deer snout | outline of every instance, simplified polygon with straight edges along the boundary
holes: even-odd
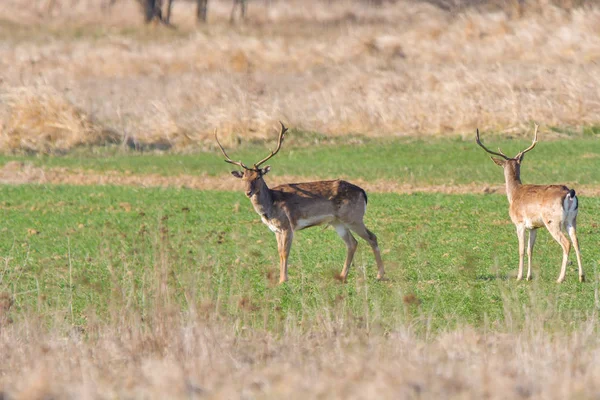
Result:
[[[246,191],[246,196],[249,197],[253,197],[251,196],[255,193],[254,192],[253,190],[248,190],[250,191]]]

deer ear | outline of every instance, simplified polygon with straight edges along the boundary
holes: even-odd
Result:
[[[267,174],[270,171],[271,167],[269,166],[267,166],[261,169],[261,174],[263,175]]]
[[[502,166],[503,168],[505,161],[494,157],[490,157],[494,163],[498,165],[498,166]]]
[[[238,178],[242,178],[243,177],[243,173],[240,171],[232,171],[231,173],[234,177]]]

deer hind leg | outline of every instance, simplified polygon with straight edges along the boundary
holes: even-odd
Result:
[[[366,241],[368,242],[372,249],[377,263],[378,269],[377,279],[380,280],[385,276],[384,265],[381,256],[376,235],[367,229],[363,222],[355,223],[356,224],[349,225],[349,228]]]
[[[563,250],[563,257],[561,267],[561,271],[559,276],[556,283],[560,283],[564,281],[566,273],[566,267],[570,250],[570,242],[563,233],[561,229],[561,225],[560,221],[544,221],[547,229],[555,240],[560,244]]]
[[[529,238],[527,250],[528,264],[528,268],[526,280],[531,280],[532,278],[531,265],[532,267],[532,255],[533,249],[536,239],[537,233],[537,229],[531,229],[529,232]]]
[[[280,284],[286,282],[288,279],[288,258],[292,243],[293,237],[293,231],[289,230],[290,231],[281,231],[276,233],[276,236],[278,245],[278,249],[280,260],[280,277],[279,282]]]
[[[579,278],[580,282],[585,282],[585,277],[584,272],[582,266],[580,250],[576,233],[576,223],[575,219],[567,223],[567,230],[576,253],[577,263],[578,261]]]
[[[335,229],[338,234],[344,241],[347,247],[347,254],[345,262],[340,277],[345,282],[357,247],[358,243],[351,233],[349,229],[344,225],[340,224],[341,225],[335,225]]]
[[[525,246],[526,228],[522,223],[517,226],[517,231],[519,250],[519,265],[518,270],[517,281],[522,280],[523,272],[524,258]]]

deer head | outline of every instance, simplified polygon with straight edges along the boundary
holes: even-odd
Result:
[[[245,192],[247,197],[251,197],[259,193],[266,185],[262,177],[269,172],[271,167],[269,166],[262,168],[260,166],[277,154],[280,149],[284,139],[285,134],[288,130],[281,121],[281,129],[279,134],[277,147],[266,157],[254,164],[252,168],[249,168],[240,161],[233,161],[226,153],[219,141],[217,136],[217,132],[215,129],[215,138],[222,152],[225,157],[224,161],[236,165],[244,169],[241,171],[235,170],[231,172],[233,176],[242,180],[245,186]]]

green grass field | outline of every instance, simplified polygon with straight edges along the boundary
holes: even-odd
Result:
[[[577,280],[576,264],[569,266],[566,283],[556,285],[562,251],[546,232],[539,235],[534,254],[534,282],[515,282],[517,261],[517,239],[507,215],[507,199],[502,195],[370,194],[366,223],[379,237],[389,281],[375,281],[375,263],[368,245],[361,241],[347,284],[336,281],[345,256],[345,247],[333,229],[311,228],[296,235],[290,262],[290,282],[277,287],[278,258],[274,236],[258,219],[243,193],[119,187],[22,186],[0,186],[3,214],[0,252],[4,260],[0,277],[0,291],[15,295],[15,317],[23,310],[35,311],[51,320],[59,315],[79,326],[91,315],[109,319],[110,310],[128,304],[143,309],[163,296],[186,306],[199,306],[241,321],[249,327],[278,331],[281,321],[288,319],[311,325],[324,310],[345,315],[351,319],[389,332],[405,322],[428,331],[464,324],[504,331],[512,323],[523,322],[528,312],[549,313],[549,327],[575,326],[595,310],[594,296],[597,290],[600,232],[599,198],[582,198],[579,219],[579,235],[588,282],[581,285]]]
[[[564,398],[567,392],[585,399],[595,392],[598,339],[600,236],[600,197],[579,195],[578,233],[587,281],[580,284],[573,250],[564,283],[556,284],[563,252],[546,231],[541,229],[534,251],[533,281],[515,281],[518,262],[516,230],[508,218],[508,202],[503,194],[381,193],[370,191],[365,224],[378,235],[388,279],[377,282],[375,261],[369,246],[361,240],[346,284],[337,279],[345,257],[345,245],[332,228],[316,227],[296,233],[290,257],[289,282],[278,286],[278,257],[274,234],[262,224],[243,192],[126,186],[30,184],[0,186],[0,353],[10,361],[0,366],[0,392],[27,398],[66,398],[91,393],[91,398],[196,398],[203,393],[210,398],[236,398],[243,392],[259,398],[280,398],[291,390],[311,398],[322,396],[369,398],[376,392],[383,398],[412,397],[487,398],[515,397]],[[352,139],[353,144],[332,141],[311,148],[304,140],[290,140],[273,162],[273,175],[409,183],[421,186],[468,183],[502,185],[502,173],[473,142],[460,140]],[[231,168],[215,150],[186,155],[152,153],[142,154],[108,148],[81,149],[65,156],[3,156],[0,162],[22,161],[40,166],[133,174],[157,173],[165,176],[214,175],[228,180]],[[566,183],[596,188],[600,182],[596,167],[600,146],[597,140],[581,137],[540,143],[526,158],[522,173],[526,183]],[[266,154],[265,143],[249,143],[229,151],[232,157],[250,163]],[[526,140],[494,142],[493,137],[485,143],[514,154],[528,144]]]
[[[485,398],[489,392],[498,396],[561,398],[567,392],[583,398],[596,391],[598,293],[600,252],[600,197],[580,195],[578,230],[587,282],[579,283],[574,251],[564,284],[557,284],[562,251],[545,230],[540,231],[534,252],[534,281],[515,281],[518,260],[516,231],[509,219],[507,198],[502,194],[384,193],[370,191],[365,223],[378,236],[389,280],[378,282],[372,250],[361,240],[346,284],[336,279],[345,258],[345,246],[332,228],[316,227],[296,233],[290,259],[289,283],[278,285],[278,257],[274,235],[262,224],[242,191],[206,191],[183,188],[25,184],[0,186],[0,352],[10,361],[0,367],[0,390],[23,398],[64,397],[69,393],[93,393],[92,398],[197,398],[197,389],[213,398],[231,398],[243,393],[278,399],[290,389],[312,397],[348,396],[351,391],[361,398],[423,392],[425,397]],[[502,173],[472,141],[437,139],[431,141],[353,138],[350,145],[335,140],[313,147],[293,137],[272,163],[274,176],[357,179],[420,185],[472,183],[501,186]],[[133,174],[156,173],[167,176],[213,175],[236,182],[228,175],[231,168],[215,150],[186,155],[129,152],[112,148],[81,149],[64,156],[3,156],[0,162],[22,161],[40,166]],[[597,188],[600,182],[596,167],[600,146],[597,139],[581,137],[543,142],[526,157],[522,173],[525,183],[565,183]],[[270,142],[244,144],[230,151],[232,157],[250,163],[265,155]],[[491,137],[485,143],[514,154],[528,144],[526,140],[498,141]],[[357,378],[341,385],[340,376]],[[555,379],[570,370],[569,379]]]
[[[286,175],[349,179],[384,180],[421,185],[432,185],[478,183],[501,184],[503,180],[502,172],[475,143],[474,139],[433,139],[425,141],[408,138],[384,139],[353,138],[326,140],[326,136],[291,131],[283,149],[270,163],[273,167],[271,176]],[[119,148],[81,149],[65,156],[0,156],[0,166],[9,161],[27,161],[37,165],[99,171],[128,171],[134,174],[153,173],[168,176],[181,174],[222,176],[228,174],[232,166],[224,163],[222,156],[217,148],[195,154],[137,153],[123,151]],[[572,139],[545,141],[542,136],[534,152],[527,155],[521,176],[525,183],[544,183],[597,184],[600,180],[597,167],[600,156],[600,140],[593,136],[580,136]],[[237,148],[227,150],[230,156],[249,165],[264,157],[275,144],[275,134],[272,141],[244,144]],[[485,136],[481,138],[490,149],[501,147],[506,154],[513,155],[530,144],[530,139],[502,140],[495,135]]]

